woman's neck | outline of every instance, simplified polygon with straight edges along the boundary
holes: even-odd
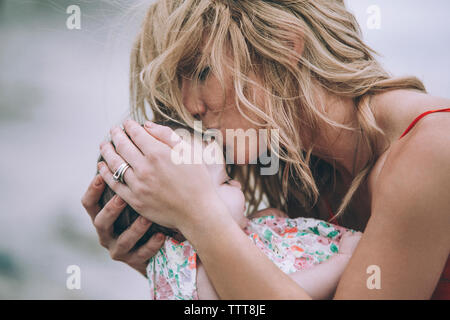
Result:
[[[421,113],[435,108],[439,106],[446,106],[450,103],[448,99],[433,97],[417,90],[402,90],[398,89],[377,94],[372,97],[370,105],[375,122],[384,134],[377,137],[376,149],[372,155],[359,130],[353,131],[334,127],[322,120],[315,135],[310,135],[314,139],[309,139],[309,143],[314,143],[314,149],[313,154],[332,164],[340,173],[345,180],[350,179],[363,168],[371,156],[378,158],[387,150],[392,143],[396,142],[410,123]],[[338,123],[354,128],[358,127],[354,101],[350,98],[344,98],[328,92],[324,89],[317,89],[317,102],[323,103],[326,116]]]
[[[369,159],[373,156],[371,151],[365,142],[358,124],[354,99],[346,98],[329,93],[322,89],[317,96],[319,101],[323,103],[326,116],[330,119],[335,122],[354,129],[352,130],[333,126],[320,119],[318,133],[314,135],[314,141],[309,142],[314,143],[313,154],[328,162],[334,166],[344,180],[350,182],[354,177],[365,165]],[[387,147],[390,142],[389,140],[377,139],[379,143],[374,156],[377,158]]]

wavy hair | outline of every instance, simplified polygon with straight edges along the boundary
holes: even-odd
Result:
[[[319,122],[325,121],[328,125],[361,132],[362,140],[372,155],[361,171],[355,173],[352,183],[343,197],[335,217],[340,216],[350,204],[352,197],[366,178],[376,160],[374,152],[379,138],[383,136],[382,130],[378,127],[370,107],[370,98],[375,94],[394,89],[412,89],[426,91],[420,80],[414,77],[393,78],[373,56],[377,53],[363,42],[360,28],[354,16],[347,10],[343,1],[337,0],[158,0],[150,6],[134,45],[131,56],[130,91],[132,113],[136,119],[149,118],[159,119],[166,118],[192,125],[194,118],[187,111],[182,102],[180,75],[187,70],[196,80],[207,65],[220,82],[224,84],[224,69],[231,71],[237,106],[242,115],[251,121],[247,114],[257,115],[259,125],[269,129],[279,129],[279,157],[282,165],[279,174],[274,176],[259,176],[257,165],[239,166],[229,166],[230,174],[242,182],[250,207],[254,210],[264,201],[271,206],[286,210],[291,217],[296,215],[289,202],[295,202],[305,209],[302,214],[314,216],[313,210],[326,186],[333,182],[333,172],[332,159],[325,162],[313,156],[314,143],[306,149],[299,128],[317,133]],[[317,85],[338,96],[353,99],[358,125],[350,127],[327,117],[323,106],[315,98],[314,89]],[[264,107],[253,105],[251,87],[259,88],[266,102]],[[304,49],[300,56],[292,47],[292,40],[300,36],[304,39]],[[232,54],[232,63],[226,63],[225,55],[227,50]],[[258,75],[260,82],[256,83],[247,76],[252,73]],[[202,52],[201,47],[209,48]]]

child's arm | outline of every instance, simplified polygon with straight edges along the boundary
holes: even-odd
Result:
[[[328,260],[309,269],[302,270],[288,275],[295,281],[314,299],[320,300],[325,299],[330,299],[333,295],[336,289],[341,276],[343,273],[360,239],[362,234],[358,232],[352,234],[352,232],[348,232],[343,235],[339,247],[339,253],[333,256]]]
[[[201,263],[199,259],[197,261],[197,291],[198,299],[201,300],[220,300],[220,299],[215,290],[206,273],[205,269]]]

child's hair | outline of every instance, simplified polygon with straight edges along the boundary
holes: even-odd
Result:
[[[116,237],[118,236],[130,226],[140,215],[139,213],[134,210],[131,206],[127,204],[123,210],[120,215],[116,220],[113,225],[113,231]],[[153,222],[146,232],[138,241],[135,246],[135,248],[139,247],[144,244],[156,233],[162,233],[168,236],[174,237],[177,232],[175,230],[161,226]],[[116,193],[107,185],[105,185],[105,188],[99,200],[99,204],[102,208]],[[167,126],[173,129],[183,128],[192,133],[192,129],[183,126],[178,123],[171,121],[161,121],[156,123]],[[100,155],[97,162],[105,161],[101,155]]]

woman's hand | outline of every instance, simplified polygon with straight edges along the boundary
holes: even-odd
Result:
[[[99,237],[100,244],[108,250],[112,259],[124,262],[145,276],[146,276],[146,267],[148,260],[156,254],[164,242],[164,236],[161,234],[155,234],[143,245],[135,250],[131,250],[151,225],[150,221],[142,217],[138,219],[116,239],[113,234],[113,224],[124,208],[126,204],[121,198],[116,195],[101,209],[98,203],[99,199],[104,189],[105,185],[101,176],[97,175],[89,186],[82,199],[82,204],[91,218]]]
[[[174,146],[178,149],[185,145],[191,151],[191,145],[183,140],[168,127],[163,126],[148,122],[143,127],[136,122],[128,119],[124,124],[125,133],[120,127],[111,128],[111,138],[113,143],[105,142],[101,144],[101,153],[106,162],[99,162],[99,172],[103,179],[114,191],[140,214],[148,219],[166,227],[179,229],[183,234],[183,227],[197,223],[208,211],[210,204],[220,200],[214,190],[211,178],[205,164],[175,164],[171,157],[175,154]],[[113,174],[124,161],[131,166],[125,171],[124,178],[125,183],[116,182],[113,178]]]
[[[225,299],[310,299],[305,291],[283,272],[259,250],[230,215],[226,206],[218,196],[207,168],[204,164],[193,165],[183,164],[177,165],[171,161],[171,150],[179,143],[184,142],[172,138],[173,131],[167,127],[151,124],[144,128],[135,122],[128,119],[124,124],[125,132],[118,127],[111,129],[111,137],[115,147],[109,142],[102,143],[101,153],[107,164],[99,163],[99,170],[103,179],[114,191],[140,214],[150,220],[165,226],[178,229],[189,241],[197,251],[220,298]],[[131,165],[124,175],[125,184],[113,180],[113,173],[124,161]]]

